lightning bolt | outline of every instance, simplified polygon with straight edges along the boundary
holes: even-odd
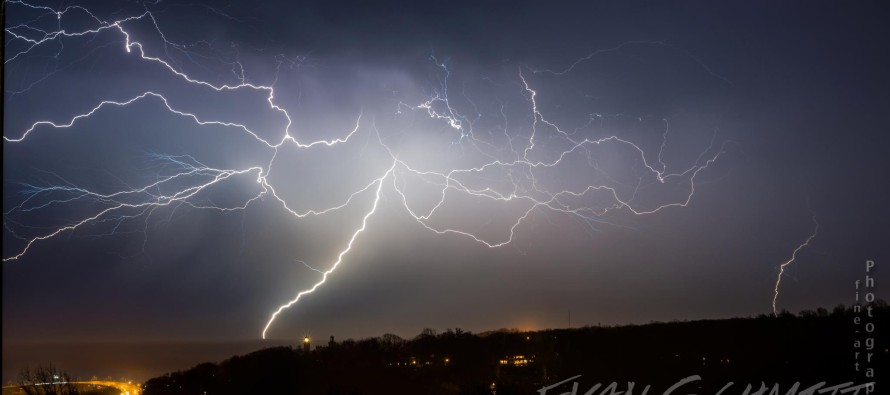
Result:
[[[393,171],[391,167],[383,176],[376,181],[377,187],[372,208],[364,216],[360,227],[353,233],[346,246],[338,255],[336,260],[330,268],[322,273],[322,279],[309,288],[298,293],[295,298],[281,306],[272,314],[262,332],[262,338],[265,339],[267,332],[277,316],[284,310],[292,306],[298,302],[302,296],[313,292],[325,282],[330,274],[333,273],[343,260],[344,256],[349,253],[357,237],[366,229],[368,220],[374,213],[377,209],[381,194],[384,179]]]
[[[774,289],[774,294],[772,302],[772,309],[773,315],[777,315],[777,302],[779,295],[780,284],[786,267],[792,264],[796,260],[796,256],[798,252],[809,245],[812,240],[817,236],[819,227],[815,214],[811,210],[812,220],[814,226],[812,234],[802,243],[793,250],[791,257],[780,265]]]
[[[85,228],[109,226],[108,230],[95,233],[94,237],[119,233],[125,223],[143,219],[143,252],[147,241],[149,219],[157,209],[170,208],[170,218],[179,207],[224,212],[241,211],[263,198],[270,198],[294,219],[323,215],[346,208],[373,193],[373,203],[327,270],[318,270],[299,260],[308,268],[321,274],[321,279],[273,311],[260,334],[264,339],[278,316],[323,285],[351,253],[358,238],[369,229],[369,220],[377,211],[384,193],[395,192],[395,202],[422,228],[440,235],[455,235],[492,249],[515,242],[517,230],[537,212],[566,215],[587,223],[620,226],[605,216],[618,210],[636,216],[650,215],[672,207],[687,207],[693,199],[697,177],[724,154],[732,141],[716,142],[716,132],[691,165],[669,172],[663,157],[670,129],[670,119],[663,119],[665,126],[657,154],[647,153],[639,144],[615,135],[601,138],[581,137],[577,130],[566,130],[550,119],[538,104],[539,95],[533,77],[539,74],[562,76],[601,53],[621,50],[626,44],[665,45],[659,42],[632,42],[584,56],[561,71],[535,70],[527,67],[518,69],[515,94],[526,102],[527,128],[509,119],[503,101],[498,112],[501,127],[479,131],[476,124],[486,116],[466,92],[449,91],[453,72],[445,61],[429,56],[442,79],[420,102],[398,102],[396,117],[417,113],[439,123],[456,136],[452,144],[467,155],[469,150],[485,160],[462,166],[451,164],[446,170],[431,168],[404,158],[393,139],[380,132],[374,119],[368,122],[360,111],[352,131],[339,131],[340,137],[304,142],[292,135],[293,118],[276,100],[275,84],[281,65],[302,63],[306,58],[275,57],[277,64],[275,80],[270,86],[248,82],[244,65],[236,58],[229,63],[237,83],[220,85],[188,75],[169,53],[171,49],[189,56],[189,44],[174,43],[163,33],[152,10],[114,20],[104,20],[80,5],[59,9],[12,0],[6,4],[42,14],[34,20],[6,27],[7,43],[21,44],[19,49],[8,53],[5,65],[27,58],[37,48],[71,39],[94,37],[106,31],[120,36],[125,54],[135,53],[139,59],[188,84],[218,92],[249,90],[263,93],[267,107],[287,121],[278,139],[265,138],[243,123],[211,119],[177,106],[163,94],[149,90],[123,100],[102,100],[88,110],[62,121],[38,120],[13,137],[4,130],[4,141],[10,145],[27,143],[34,134],[46,129],[65,130],[98,113],[144,101],[159,101],[169,113],[189,120],[197,126],[216,126],[241,131],[270,151],[264,165],[231,170],[209,166],[190,156],[150,154],[156,180],[137,186],[125,185],[117,191],[103,193],[76,185],[57,176],[41,185],[34,183],[22,184],[21,201],[4,212],[4,228],[24,245],[2,262],[19,261],[41,243]],[[325,207],[296,210],[283,198],[268,177],[284,145],[291,144],[299,150],[323,149],[350,142],[364,127],[386,153],[386,170],[356,190]],[[457,226],[443,225],[450,206],[457,198],[496,204],[516,211],[501,234],[494,236]],[[55,228],[29,226],[16,218],[38,211],[65,205],[88,205],[94,211]],[[634,186],[622,185],[598,165],[596,150],[608,147],[627,154],[639,171]],[[581,157],[604,180],[570,188],[552,188],[549,173],[559,172]],[[217,186],[245,176],[253,180],[256,188],[239,204],[224,206],[213,203],[208,197]],[[137,21],[150,23],[162,39],[165,58],[152,55],[126,26]],[[645,204],[636,200],[649,185],[683,187],[682,197]],[[411,182],[438,191],[431,207],[415,207],[412,202]],[[61,20],[85,15],[92,27],[74,31],[63,30]],[[55,17],[58,29],[52,30],[36,27],[36,20]],[[46,79],[46,75],[11,93],[23,94]],[[210,7],[212,12],[235,22],[239,20]],[[546,145],[558,143],[565,146],[550,153]],[[590,118],[591,123],[607,117],[597,113]],[[593,204],[588,201],[602,199],[604,203]],[[37,232],[36,236],[22,236],[27,232]],[[794,253],[808,244],[815,234]]]

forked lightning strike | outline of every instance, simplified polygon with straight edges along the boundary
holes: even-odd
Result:
[[[267,165],[240,169],[220,169],[207,166],[192,157],[156,155],[154,159],[175,172],[146,185],[103,194],[73,185],[27,186],[22,201],[4,213],[4,226],[8,232],[25,243],[19,250],[3,258],[4,263],[20,260],[37,245],[65,233],[105,221],[120,222],[137,217],[150,215],[157,208],[183,206],[224,211],[243,210],[263,197],[270,197],[296,219],[308,216],[320,216],[347,207],[374,191],[373,204],[334,261],[323,271],[298,260],[322,278],[273,311],[260,334],[265,338],[278,315],[321,286],[352,251],[359,236],[369,230],[369,220],[377,211],[384,193],[391,190],[397,197],[396,202],[423,228],[436,233],[458,235],[493,249],[514,242],[517,230],[537,210],[575,216],[586,221],[609,223],[603,216],[610,211],[623,210],[637,216],[652,214],[671,207],[685,207],[692,201],[697,176],[725,153],[727,142],[715,145],[714,138],[690,166],[670,173],[662,158],[668,136],[669,123],[666,118],[656,165],[639,144],[614,136],[597,139],[577,138],[547,118],[538,105],[538,93],[520,67],[518,74],[520,88],[517,94],[528,103],[527,113],[530,118],[529,133],[509,132],[503,103],[501,110],[505,127],[489,136],[499,135],[507,139],[500,151],[512,156],[500,157],[479,147],[495,148],[494,143],[477,137],[474,121],[483,116],[467,116],[449,101],[448,86],[451,72],[443,62],[430,58],[444,75],[440,86],[418,104],[399,103],[398,116],[403,108],[420,112],[460,133],[458,144],[466,143],[491,160],[481,165],[455,166],[447,171],[424,170],[423,166],[401,158],[372,123],[378,145],[388,154],[388,169],[344,198],[333,198],[331,206],[297,211],[277,191],[268,178],[273,163],[285,144],[294,144],[298,149],[325,148],[350,142],[366,122],[360,112],[352,130],[334,139],[302,142],[290,133],[293,120],[287,110],[276,102],[275,85],[262,85],[246,82],[243,65],[237,61],[236,84],[215,84],[192,77],[167,60],[152,55],[125,26],[134,22],[148,19],[166,45],[179,49],[183,47],[167,40],[151,11],[111,21],[102,20],[84,7],[73,6],[58,10],[17,0],[7,1],[8,8],[23,7],[61,20],[82,12],[96,27],[77,31],[46,31],[24,24],[6,27],[9,42],[21,40],[25,48],[9,55],[4,64],[18,61],[46,43],[95,35],[106,31],[120,34],[125,54],[135,50],[141,60],[158,66],[184,83],[202,86],[216,92],[243,90],[263,91],[268,107],[287,121],[278,140],[265,139],[242,123],[205,119],[188,110],[174,107],[163,94],[148,91],[127,100],[105,100],[64,122],[41,120],[10,137],[11,131],[4,131],[4,141],[9,144],[26,144],[31,135],[45,129],[67,129],[99,112],[127,106],[143,100],[160,100],[169,113],[190,119],[197,126],[213,125],[238,130],[249,135],[268,150]],[[548,190],[540,178],[541,170],[556,169],[574,155],[593,156],[592,149],[606,144],[630,150],[634,160],[640,164],[637,186],[630,195],[609,184],[590,184],[580,188]],[[522,208],[503,235],[496,237],[438,224],[434,219],[450,203],[449,194],[482,199],[500,204],[522,203]],[[11,216],[56,206],[84,202],[93,203],[100,207],[76,221],[32,237],[21,237],[12,228],[35,229],[16,223]],[[195,202],[196,195],[230,179],[248,174],[255,179],[258,190],[240,204],[226,207]],[[635,203],[643,179],[649,177],[659,184],[675,182],[688,190],[680,199],[660,199],[658,204],[643,206]],[[408,177],[413,177],[440,191],[434,205],[425,211],[409,204],[411,192],[406,186]],[[505,175],[483,187],[469,185],[465,177],[480,176],[491,170],[502,170]],[[537,145],[550,132],[549,139],[565,141],[568,147],[552,154]],[[605,192],[606,203],[596,205],[569,202],[587,197],[596,192]],[[597,53],[592,53],[561,71],[532,71],[532,74],[547,73],[558,76],[568,73]],[[497,180],[512,184],[512,191],[497,190]],[[779,282],[785,267],[794,260],[794,256],[780,268]],[[161,188],[174,188],[174,193],[160,193]],[[795,253],[815,236],[815,232]],[[514,141],[524,142],[521,146],[514,146]],[[618,50],[627,43],[607,51]]]

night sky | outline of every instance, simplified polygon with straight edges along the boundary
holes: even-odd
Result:
[[[890,91],[890,6],[876,2],[766,2],[552,3],[387,2],[375,4],[280,2],[4,2],[3,365],[19,363],[10,349],[36,343],[255,341],[260,338],[274,311],[314,284],[342,258],[323,284],[277,316],[265,336],[282,342],[303,336],[357,338],[393,333],[410,339],[426,327],[482,331],[503,328],[532,329],[770,314],[779,267],[815,232],[783,275],[777,308],[794,311],[854,303],[854,281],[865,276],[865,259],[876,260],[879,298],[888,282],[888,166]]]

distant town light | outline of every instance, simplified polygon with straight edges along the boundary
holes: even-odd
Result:
[[[516,355],[507,356],[503,359],[498,360],[501,365],[526,366],[534,362],[534,356]]]

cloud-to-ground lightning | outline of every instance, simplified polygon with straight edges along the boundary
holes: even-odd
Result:
[[[811,242],[818,234],[819,226],[815,214],[812,213],[813,231],[806,240],[797,246],[793,251],[791,257],[780,265],[774,289],[774,295],[772,301],[772,311],[773,315],[777,315],[777,300],[778,302],[780,284],[786,268],[796,260],[798,252],[804,248],[809,246]]]
[[[338,130],[334,138],[303,141],[293,134],[294,117],[277,101],[275,82],[267,85],[247,81],[243,64],[233,65],[236,83],[213,83],[188,74],[169,57],[154,55],[127,25],[147,21],[171,49],[184,47],[167,40],[151,10],[115,20],[102,19],[83,7],[52,8],[15,0],[6,3],[60,20],[85,16],[94,27],[71,31],[60,28],[51,32],[24,23],[6,27],[7,41],[24,44],[21,49],[7,53],[6,65],[25,59],[31,52],[50,43],[110,33],[117,34],[125,54],[135,53],[138,59],[183,83],[216,92],[253,91],[262,93],[268,109],[284,119],[279,138],[269,139],[246,123],[213,119],[179,106],[166,94],[149,90],[125,99],[103,99],[88,110],[61,121],[38,120],[22,131],[3,130],[7,149],[30,142],[35,134],[70,128],[92,116],[144,101],[160,101],[168,112],[184,118],[198,126],[217,126],[246,133],[267,153],[260,166],[231,169],[208,166],[195,158],[155,154],[152,158],[165,171],[152,182],[103,193],[59,180],[24,186],[18,203],[4,212],[4,228],[23,244],[3,258],[4,262],[20,261],[33,249],[64,233],[106,222],[115,224],[150,215],[157,209],[178,207],[227,211],[243,210],[255,202],[269,197],[294,219],[328,214],[352,206],[354,202],[370,200],[372,204],[333,261],[323,271],[302,263],[321,275],[321,279],[272,312],[261,333],[264,339],[280,314],[323,285],[345,259],[355,255],[354,246],[361,234],[373,232],[369,221],[384,201],[397,203],[419,226],[437,234],[455,235],[494,249],[515,242],[517,230],[537,212],[557,213],[590,222],[610,223],[606,213],[623,212],[638,216],[653,214],[671,207],[686,207],[693,199],[697,177],[726,152],[727,142],[717,143],[714,136],[689,164],[670,172],[663,158],[669,136],[666,118],[657,153],[647,152],[642,144],[615,135],[593,138],[560,127],[538,103],[542,95],[535,87],[534,75],[550,73],[554,78],[570,73],[599,52],[582,57],[560,72],[532,71],[523,65],[515,73],[515,98],[523,104],[521,118],[509,119],[501,105],[502,129],[478,131],[478,120],[483,117],[465,92],[466,108],[460,109],[449,97],[451,70],[434,56],[430,58],[442,75],[441,83],[417,104],[399,103],[395,116],[421,115],[458,133],[453,145],[473,152],[486,160],[463,164],[454,163],[445,171],[405,158],[402,151],[378,128],[373,116],[362,113],[348,115],[356,121],[353,130]],[[352,142],[363,129],[385,153],[387,167],[344,197],[331,197],[325,207],[297,210],[269,177],[284,148],[325,149]],[[440,220],[457,196],[517,208],[500,234],[492,235],[443,224]],[[53,229],[45,229],[21,224],[22,217],[45,208],[85,203],[94,210]],[[241,177],[249,177],[257,188],[239,204],[223,206],[197,198],[222,184]],[[635,185],[628,186],[616,181],[596,163],[597,150],[610,147],[634,163]],[[603,179],[572,187],[553,187],[545,174],[570,171],[602,173]],[[409,182],[418,182],[438,192],[430,207],[413,207]],[[658,196],[656,187],[668,185],[684,190],[679,196]],[[796,249],[790,260],[782,265],[776,285],[776,298],[783,270],[816,234]],[[655,185],[647,203],[639,203],[645,184]],[[573,169],[580,157],[589,166],[585,169]],[[390,192],[396,199],[383,199]],[[606,51],[619,51],[622,45]]]
[[[330,268],[322,273],[322,279],[316,283],[309,289],[299,292],[294,299],[279,307],[270,317],[265,327],[263,328],[262,337],[266,338],[266,333],[277,316],[284,310],[297,303],[301,297],[314,291],[326,281],[328,276],[341,264],[345,255],[350,252],[357,237],[366,229],[368,220],[374,213],[377,209],[380,199],[383,186],[383,180],[393,169],[389,169],[380,179],[376,180],[377,186],[372,208],[366,213],[362,219],[361,226],[353,233],[346,246],[339,254],[336,260]]]

